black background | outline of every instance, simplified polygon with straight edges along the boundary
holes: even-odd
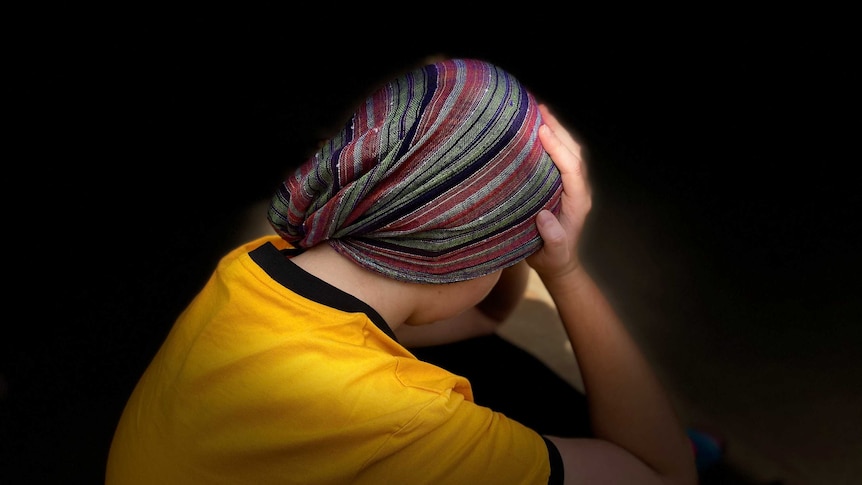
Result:
[[[830,305],[842,305],[857,317],[858,259],[858,80],[849,35],[836,12],[810,17],[801,12],[778,23],[772,13],[756,18],[734,12],[704,16],[682,11],[657,23],[630,12],[631,20],[538,11],[538,7],[494,16],[453,11],[385,16],[369,11],[346,13],[336,22],[328,8],[290,13],[215,11],[197,12],[63,11],[28,13],[16,27],[6,71],[12,148],[6,155],[7,173],[7,254],[14,271],[0,360],[4,388],[0,403],[3,476],[28,477],[21,483],[101,482],[112,431],[130,391],[173,321],[208,276],[219,256],[228,250],[246,207],[269,196],[289,168],[299,163],[372,85],[430,55],[480,57],[497,63],[519,77],[579,135],[587,147],[597,199],[607,192],[649,197],[684,222],[686,242],[710,258],[713,277],[737,281],[739,291],[795,295],[817,304],[806,308],[814,318]],[[847,318],[816,321],[823,332],[846,332]],[[754,268],[770,266],[768,279]]]

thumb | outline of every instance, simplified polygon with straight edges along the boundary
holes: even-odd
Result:
[[[575,252],[565,228],[551,211],[543,210],[536,217],[536,222],[539,233],[543,240],[543,245],[541,249],[527,258],[527,262],[539,275],[544,282],[548,278],[555,278],[570,271],[579,265]]]
[[[563,244],[565,239],[565,231],[560,223],[554,215],[548,210],[542,210],[537,214],[536,221],[538,230],[546,246],[551,245],[551,246]]]
[[[568,255],[568,251],[566,237],[566,232],[563,227],[554,214],[547,210],[543,210],[536,216],[536,222],[539,233],[543,240],[543,245],[542,252],[546,261],[560,260]]]

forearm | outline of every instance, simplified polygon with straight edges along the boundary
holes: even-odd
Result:
[[[639,349],[591,277],[581,267],[564,277],[544,282],[558,309],[579,364],[590,408],[592,425],[596,437],[609,441],[629,451],[661,475],[687,477],[693,473],[693,459],[688,441],[663,388]]]

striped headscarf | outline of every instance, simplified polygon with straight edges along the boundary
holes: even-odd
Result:
[[[476,59],[450,59],[420,67],[389,82],[368,97],[343,128],[281,184],[271,201],[267,219],[279,235],[299,248],[307,248],[326,242],[341,254],[364,267],[398,280],[423,283],[450,283],[483,276],[516,264],[538,250],[542,244],[534,219],[542,208],[558,213],[562,187],[560,174],[538,140],[538,129],[542,122],[535,98],[513,76],[496,66]]]

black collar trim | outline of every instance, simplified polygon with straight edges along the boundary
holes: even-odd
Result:
[[[284,287],[304,297],[327,306],[346,312],[360,312],[366,314],[374,324],[391,338],[397,342],[397,338],[392,330],[382,317],[368,304],[307,272],[292,262],[287,255],[278,250],[271,242],[267,242],[249,252],[251,259],[263,269],[267,274]]]

